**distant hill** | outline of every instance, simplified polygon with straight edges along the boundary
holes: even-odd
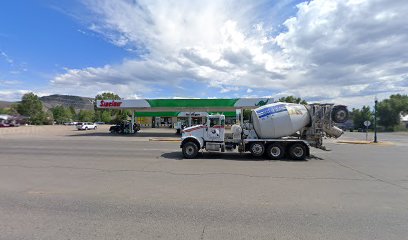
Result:
[[[0,108],[8,108],[13,104],[16,102],[2,101],[0,101]]]
[[[93,110],[95,105],[91,102],[95,99],[92,98],[76,96],[64,95],[60,95],[54,94],[56,95],[45,96],[38,98],[42,101],[45,108],[48,109],[52,108],[56,106],[61,105],[65,107],[69,107],[72,106],[77,110]]]

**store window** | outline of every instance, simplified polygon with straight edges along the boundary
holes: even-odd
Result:
[[[162,117],[161,120],[161,125],[166,126],[170,126],[172,123],[172,118],[170,117]]]
[[[232,125],[236,123],[236,118],[234,117],[226,117],[225,122],[225,124],[230,125]]]

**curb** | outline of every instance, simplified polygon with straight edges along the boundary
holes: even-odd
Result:
[[[379,142],[375,143],[370,141],[352,140],[339,140],[341,141],[337,141],[337,143],[350,144],[363,144],[380,145],[393,145],[393,143],[391,142]]]

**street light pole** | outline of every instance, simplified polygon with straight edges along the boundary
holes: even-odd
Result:
[[[374,143],[377,143],[377,106],[378,100],[376,96],[375,98],[374,113]]]

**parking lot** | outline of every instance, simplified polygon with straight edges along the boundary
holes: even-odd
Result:
[[[197,159],[183,160],[178,141],[149,141],[176,137],[173,129],[144,129],[136,135],[109,135],[107,126],[103,126],[94,131],[77,131],[71,126],[41,126],[0,129],[0,239],[227,239],[408,239],[408,135],[404,133],[379,134],[379,139],[387,144],[342,144],[334,140],[327,140],[326,145],[333,151],[312,150],[312,157],[305,161],[273,161],[252,158],[249,154],[229,153],[205,153]],[[365,140],[365,133],[346,133],[343,139],[354,140]]]

